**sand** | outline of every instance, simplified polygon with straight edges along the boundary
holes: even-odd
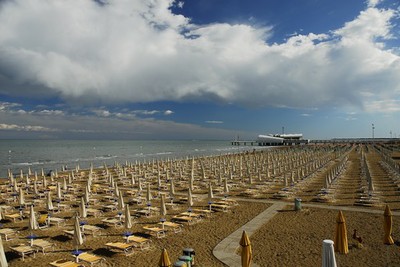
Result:
[[[227,196],[232,199],[237,198],[240,205],[230,207],[227,212],[215,212],[210,216],[193,225],[184,225],[182,233],[168,233],[165,238],[158,238],[144,234],[143,226],[157,224],[160,220],[160,215],[136,218],[131,233],[152,239],[150,250],[137,250],[130,256],[112,252],[104,247],[107,242],[125,242],[122,236],[125,231],[123,227],[109,227],[100,222],[104,217],[116,217],[117,211],[105,212],[101,218],[90,217],[82,218],[87,224],[99,226],[103,229],[98,237],[88,236],[79,249],[104,257],[106,266],[157,266],[162,247],[167,249],[172,262],[176,261],[186,247],[194,248],[196,254],[196,266],[225,266],[212,255],[213,248],[223,239],[270,206],[269,199],[288,202],[288,208],[282,211],[250,237],[254,251],[254,262],[262,266],[321,266],[322,240],[334,238],[335,220],[338,211],[319,208],[305,208],[300,212],[293,212],[293,200],[300,197],[304,203],[313,203],[317,202],[326,207],[356,206],[367,210],[383,210],[388,203],[394,212],[400,210],[399,176],[384,164],[378,152],[366,147],[342,146],[334,148],[330,146],[317,146],[311,149],[281,149],[276,152],[266,151],[182,161],[171,161],[160,165],[156,168],[150,163],[146,165],[124,167],[118,166],[108,167],[124,194],[125,202],[130,202],[131,197],[128,193],[134,185],[130,185],[130,174],[150,183],[153,194],[158,190],[157,179],[159,174],[162,179],[161,192],[168,194],[169,188],[169,177],[174,177],[176,189],[175,209],[168,209],[167,221],[178,214],[187,210],[188,206],[184,199],[187,195],[188,179],[193,171],[195,189],[192,191],[198,197],[193,208],[208,209],[207,193],[209,183],[213,184],[214,202]],[[394,224],[393,233],[396,244],[388,247],[382,243],[382,216],[369,213],[345,211],[345,215],[348,225],[349,238],[351,247],[348,255],[336,254],[338,266],[399,266],[399,227],[400,219],[397,215],[393,217]],[[63,229],[72,229],[72,218],[76,213],[79,201],[63,202],[72,206],[72,210],[51,215],[66,219],[68,225],[33,231],[37,236],[54,243],[54,251],[45,254],[37,253],[35,258],[28,256],[23,263],[20,256],[10,251],[10,245],[28,243],[28,219],[15,223],[3,220],[2,228],[13,228],[19,231],[18,238],[3,243],[10,266],[47,266],[52,261],[63,258],[73,260],[71,253],[74,248],[71,238],[63,234]],[[105,200],[112,194],[105,191],[113,190],[108,187],[108,176],[103,169],[95,169],[94,174],[94,188],[103,188],[102,193],[90,197],[99,199],[99,203],[90,207],[99,208],[103,205],[115,203],[113,199]],[[79,190],[76,194],[81,196],[89,174],[86,170],[77,172],[74,182],[74,187]],[[3,205],[18,206],[17,202],[9,200],[10,192],[8,185],[2,188]],[[357,229],[359,234],[363,239],[363,248],[355,248],[351,235],[353,229]],[[364,158],[375,189],[368,191],[370,187],[366,173]],[[46,205],[36,205],[35,211],[46,214]],[[146,205],[131,204],[131,211],[146,208]],[[229,193],[224,192],[223,180],[229,180]],[[152,202],[152,207],[159,207],[161,198],[155,198]],[[332,175],[328,190],[323,190],[328,176]],[[144,190],[140,195],[135,188],[135,197],[145,195]],[[50,190],[55,194],[54,181]],[[61,178],[71,173],[60,173]],[[31,194],[26,201],[33,201]],[[246,197],[246,201],[239,200]]]

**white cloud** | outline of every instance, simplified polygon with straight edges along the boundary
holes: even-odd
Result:
[[[170,7],[178,2],[170,0],[136,1],[109,1],[105,6],[88,0],[63,1],[16,0],[3,2],[0,11],[0,74],[17,84],[26,86],[27,93],[31,89],[28,85],[44,87],[47,91],[43,96],[56,94],[74,103],[97,101],[104,103],[171,101],[181,101],[193,98],[254,106],[297,107],[348,106],[361,108],[366,107],[371,93],[383,95],[387,98],[398,99],[400,92],[400,59],[395,48],[385,48],[384,41],[394,37],[391,31],[396,10],[375,8],[379,1],[368,1],[368,8],[341,28],[325,33],[295,34],[280,44],[271,44],[267,42],[272,33],[272,27],[256,27],[251,25],[218,23],[207,25],[196,25],[191,23],[189,18],[171,13]],[[98,116],[111,116],[112,111],[101,110]],[[118,112],[117,117],[132,116],[136,113]],[[10,86],[9,94],[14,94]]]
[[[384,100],[376,100],[367,102],[365,106],[365,110],[370,113],[387,113],[400,112],[400,100],[388,99]]]
[[[21,131],[25,131],[30,132],[28,131],[39,132],[52,132],[57,131],[56,129],[52,129],[45,127],[39,126],[25,125],[7,124],[2,123],[1,125],[0,123],[0,130],[12,130]]]
[[[375,7],[383,0],[367,0],[368,6],[371,7]]]
[[[172,115],[174,112],[170,110],[165,110],[164,113],[164,115]]]

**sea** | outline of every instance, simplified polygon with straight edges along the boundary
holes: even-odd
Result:
[[[128,162],[134,163],[139,162],[146,162],[154,160],[181,159],[188,157],[196,157],[227,154],[253,150],[261,148],[254,146],[233,146],[230,141],[200,140],[136,140],[130,141],[100,140],[0,140],[0,178],[7,178],[8,169],[15,174],[19,174],[21,170],[26,174],[30,168],[32,172],[38,172],[39,175],[43,169],[46,174],[52,171],[66,169],[74,169],[78,164],[81,169],[88,169],[92,163],[94,167],[99,167],[105,164],[109,166],[117,163],[124,164]]]

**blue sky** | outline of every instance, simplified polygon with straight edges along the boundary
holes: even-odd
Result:
[[[394,0],[354,0],[350,1],[306,0],[298,1],[278,0],[202,0],[190,1],[154,0],[150,1],[104,0],[47,1],[37,0],[0,0],[0,138],[103,139],[229,139],[239,136],[243,139],[254,139],[259,134],[280,133],[283,126],[288,133],[303,133],[307,139],[326,139],[338,137],[371,137],[374,123],[376,137],[400,137],[400,53],[399,2]]]

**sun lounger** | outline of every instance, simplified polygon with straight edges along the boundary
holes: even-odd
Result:
[[[90,215],[96,217],[96,218],[102,215],[102,211],[97,209],[89,208],[86,209],[88,215]]]
[[[125,237],[127,242],[128,243],[132,242],[136,247],[140,247],[141,251],[142,250],[150,248],[150,246],[151,240],[147,238],[142,237],[133,235]]]
[[[91,265],[89,266],[92,266],[98,263],[105,261],[105,259],[104,258],[90,253],[85,252],[83,253],[82,253],[77,256],[76,257],[77,262],[82,261],[87,263]]]
[[[48,221],[49,225],[54,224],[58,225],[56,226],[65,225],[65,219],[57,217],[50,217],[52,216],[48,217]]]
[[[0,235],[3,236],[5,241],[8,241],[15,237],[16,237],[16,236],[18,232],[16,230],[9,228],[3,228],[5,229],[0,229]]]
[[[195,222],[196,222],[197,219],[194,217],[181,215],[177,215],[173,217],[172,220],[179,222],[181,222],[191,224]]]
[[[165,229],[174,231],[174,233],[177,233],[182,231],[182,224],[166,221],[165,222],[161,223],[163,222],[158,223],[158,224],[163,226],[164,228]]]
[[[45,254],[45,250],[49,249],[53,249],[51,250],[54,251],[54,244],[42,239],[34,239],[36,240],[32,240],[32,242],[31,246],[37,249],[37,250],[41,250],[43,254]]]
[[[93,237],[100,232],[103,228],[92,225],[83,225],[82,228],[84,234],[91,234]]]
[[[131,255],[135,246],[134,244],[125,243],[119,242],[112,242],[110,243],[106,243],[106,245],[109,249],[114,250],[120,252],[124,252],[126,256]]]
[[[104,210],[105,209],[107,211],[113,211],[117,209],[117,205],[109,204],[111,205],[104,205],[102,206]]]
[[[148,233],[151,235],[156,236],[158,238],[162,238],[166,236],[165,230],[161,228],[157,227],[145,226],[142,228]]]
[[[11,214],[6,214],[4,215],[5,219],[9,219],[14,221],[12,222],[16,222],[16,218],[17,219],[23,220],[23,218],[21,214],[19,213],[15,213]]]
[[[36,249],[35,249],[30,246],[23,244],[18,244],[20,245],[10,246],[10,248],[11,250],[18,253],[18,254],[22,256],[22,260],[24,261],[26,255],[33,254],[34,258],[35,257]]]
[[[102,222],[109,226],[113,226],[115,227],[122,226],[123,224],[121,220],[116,218],[105,218],[107,219],[103,219]]]
[[[230,206],[222,204],[214,203],[212,204],[211,205],[211,209],[216,211],[220,211],[227,212]]]
[[[71,261],[64,259],[60,259],[50,263],[51,266],[58,267],[84,267],[84,265]]]

